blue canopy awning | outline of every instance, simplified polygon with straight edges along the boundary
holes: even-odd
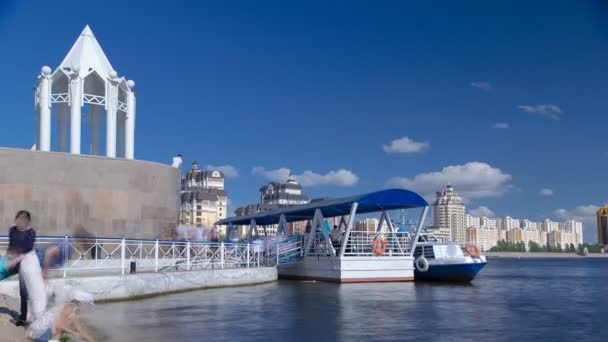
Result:
[[[358,202],[357,214],[362,214],[390,210],[415,208],[428,206],[428,204],[421,196],[414,192],[402,189],[389,189],[370,193],[343,198],[322,200],[300,205],[290,206],[283,208],[250,215],[235,216],[220,220],[215,224],[222,225],[226,225],[230,224],[239,225],[250,225],[251,219],[255,219],[257,225],[265,225],[278,224],[281,215],[285,215],[287,222],[300,221],[308,220],[313,218],[316,209],[319,209],[325,218],[348,215],[350,214],[351,207],[354,202]]]

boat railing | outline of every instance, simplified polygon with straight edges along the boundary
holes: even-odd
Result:
[[[359,231],[351,231],[347,243],[344,256],[377,256],[381,257],[386,256],[407,256],[411,255],[410,246],[410,234],[406,232],[381,232]],[[379,255],[372,249],[372,244],[377,237],[383,240],[385,244],[385,249],[383,253]]]

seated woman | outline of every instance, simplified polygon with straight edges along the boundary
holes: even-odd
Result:
[[[86,341],[96,341],[81,325],[78,319],[79,314],[87,310],[94,303],[92,294],[77,291],[73,294],[71,302],[56,305],[48,310],[31,324],[28,329],[27,334],[29,338],[36,342],[42,341],[46,342],[54,337],[59,337],[64,333],[75,335]]]
[[[14,271],[15,267],[19,264],[23,257],[23,255],[17,254],[13,252],[6,252],[8,254],[0,256],[0,280],[4,279],[15,273]]]

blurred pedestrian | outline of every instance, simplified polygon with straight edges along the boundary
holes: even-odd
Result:
[[[38,254],[33,250],[25,254],[19,265],[19,275],[25,287],[28,300],[25,304],[26,310],[29,303],[29,310],[31,310],[31,316],[34,321],[36,319],[45,312],[47,305],[47,298],[44,278]],[[27,320],[27,313],[25,317]],[[23,315],[23,310],[21,314]]]
[[[15,225],[9,229],[9,248],[10,253],[22,255],[33,251],[36,238],[36,231],[30,226],[31,222],[31,214],[25,210],[21,210],[16,214],[15,221]],[[23,326],[27,320],[28,300],[28,293],[22,274],[19,270],[19,265],[13,268],[14,273],[11,274],[19,273],[20,303],[21,301],[19,319],[15,324],[18,326]]]
[[[183,157],[181,153],[174,157],[173,158],[172,163],[172,167],[182,170],[181,169],[183,161]]]
[[[210,242],[216,243],[220,242],[220,237],[219,230],[214,226],[215,227],[211,228],[209,235]]]

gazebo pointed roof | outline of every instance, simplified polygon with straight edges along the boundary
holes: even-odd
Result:
[[[94,71],[104,80],[108,78],[111,70],[114,70],[110,62],[95,37],[92,31],[88,25],[86,25],[82,32],[61,63],[55,71],[56,74],[59,70],[71,69],[74,65],[78,65],[80,68],[80,74],[82,78]]]

